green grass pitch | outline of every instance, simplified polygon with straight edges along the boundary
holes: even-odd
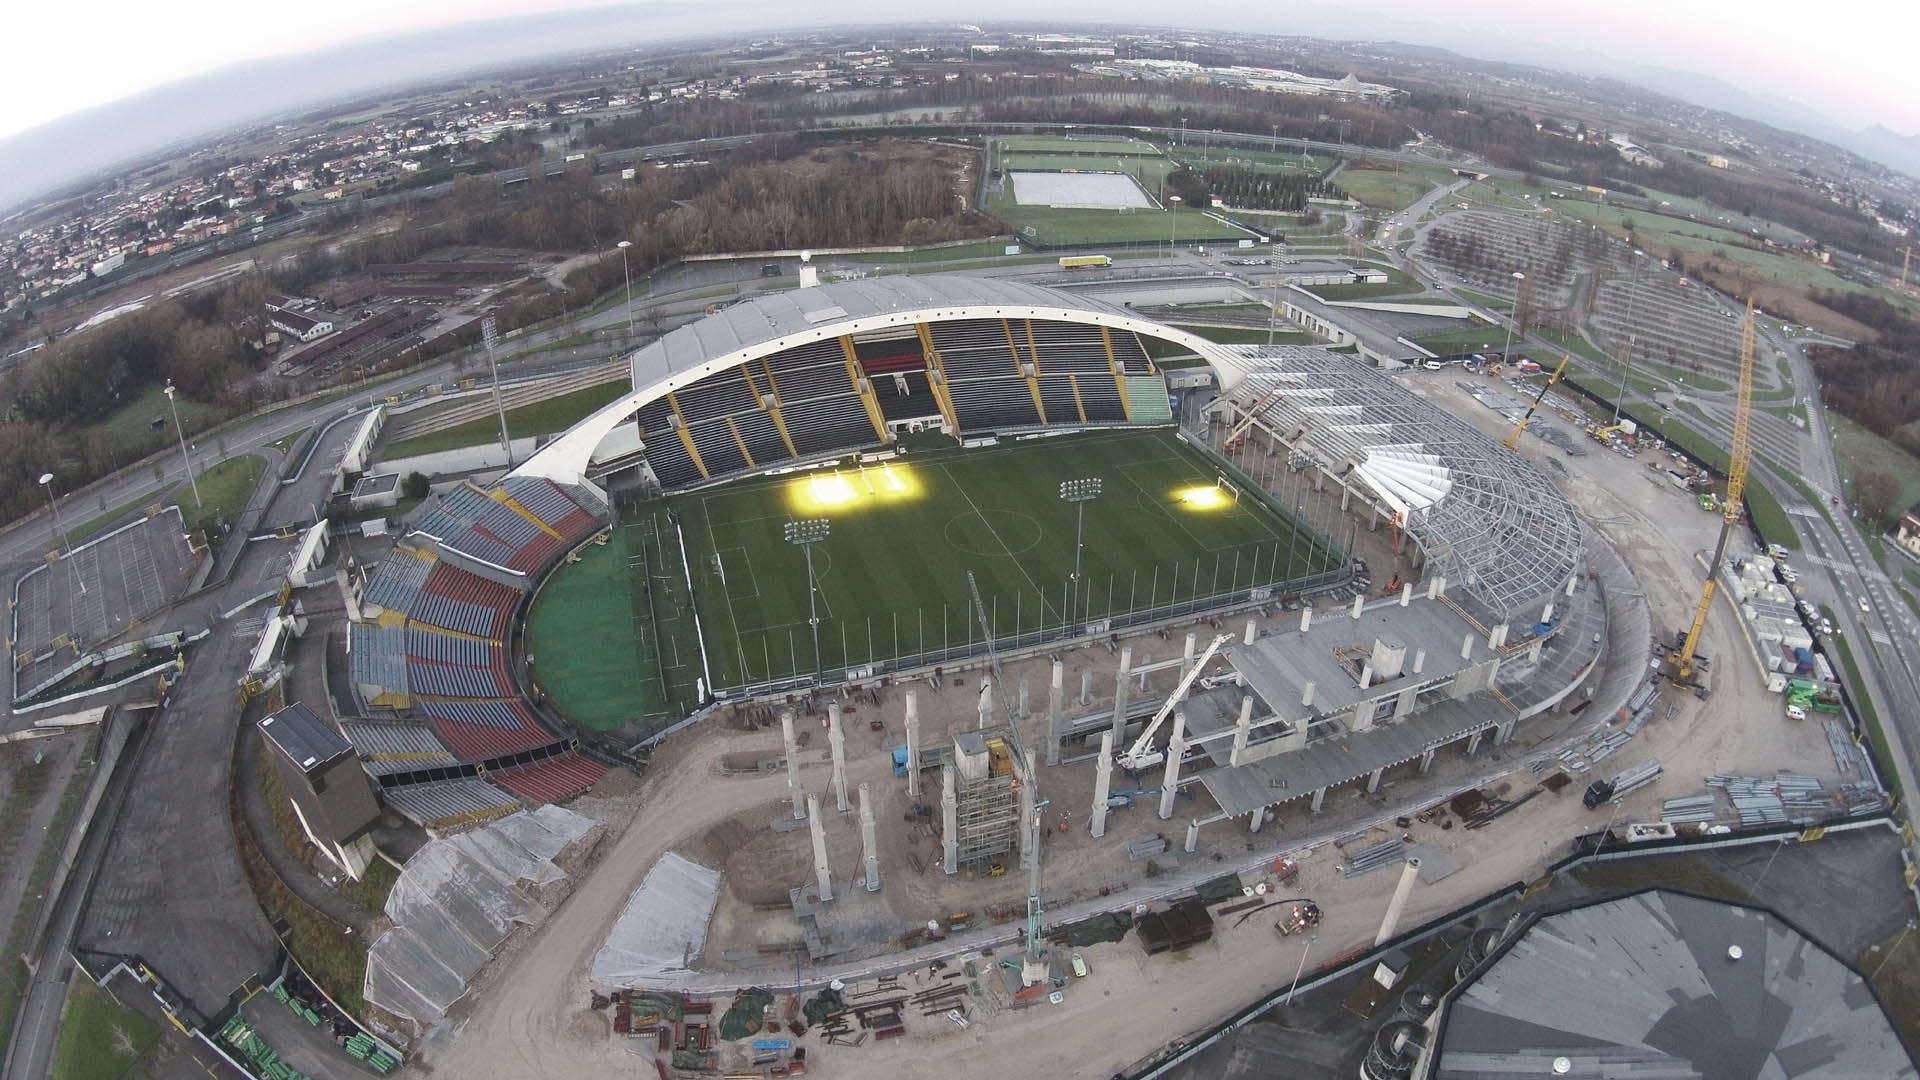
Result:
[[[784,525],[798,518],[827,517],[830,535],[813,549],[821,672],[831,682],[852,670],[909,656],[958,659],[974,651],[983,634],[970,603],[967,573],[973,571],[997,637],[1003,645],[1131,611],[1195,603],[1333,569],[1342,556],[1252,493],[1224,487],[1220,503],[1206,508],[1180,496],[1189,489],[1213,489],[1220,473],[1211,460],[1181,443],[1170,428],[1063,435],[976,448],[914,453],[890,462],[904,491],[893,491],[885,467],[838,468],[854,498],[824,507],[812,502],[811,472],[753,478],[652,503],[626,514],[608,546],[591,548],[547,583],[528,621],[528,643],[540,688],[574,721],[591,728],[614,728],[631,717],[690,711],[699,677],[724,690],[815,672],[805,553],[784,539]],[[1100,477],[1102,494],[1086,506],[1080,589],[1074,590],[1076,508],[1059,497],[1062,480]]]

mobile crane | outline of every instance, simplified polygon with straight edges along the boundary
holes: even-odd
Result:
[[[1161,724],[1170,716],[1207,664],[1223,645],[1232,640],[1234,635],[1222,634],[1215,637],[1187,671],[1142,733],[1127,749],[1116,756],[1116,762],[1124,769],[1137,771],[1165,761],[1165,753],[1153,747],[1152,739]]]
[[[1530,421],[1535,411],[1551,387],[1558,382],[1567,368],[1570,358],[1563,356],[1561,363],[1540,390],[1519,423],[1505,442],[1505,446],[1510,450],[1515,448],[1521,435]]]
[[[1742,512],[1742,497],[1751,454],[1749,436],[1755,342],[1755,324],[1752,303],[1749,299],[1741,347],[1740,366],[1732,443],[1730,449],[1726,495],[1722,509],[1723,522],[1691,626],[1662,665],[1661,674],[1680,685],[1695,685],[1695,656],[1716,589],[1716,577],[1724,558],[1729,537]]]

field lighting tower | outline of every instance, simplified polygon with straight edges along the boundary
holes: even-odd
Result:
[[[495,354],[495,347],[498,337],[496,321],[494,315],[487,315],[482,321],[483,342],[490,369],[492,388],[492,396],[498,418],[501,444],[508,464],[512,465],[511,444],[499,382],[499,374]]]
[[[634,319],[632,307],[631,281],[628,251],[632,245],[630,240],[620,240],[616,246],[621,251],[623,266],[623,276],[625,283],[625,305],[629,335],[634,333]]]
[[[203,506],[192,464],[184,439],[184,433],[181,427],[175,397],[177,390],[169,379],[163,387],[163,392],[169,401],[179,442],[194,498],[196,507]]]
[[[1098,498],[1102,491],[1103,480],[1097,476],[1062,481],[1060,485],[1060,498],[1076,506],[1076,535],[1074,568],[1071,579],[1073,583],[1073,599],[1069,614],[1076,618],[1079,605],[1078,595],[1080,586],[1083,543],[1084,508],[1086,503]]]
[[[1516,281],[1515,292],[1515,306],[1511,314],[1501,359],[1502,365],[1511,364],[1510,352],[1514,328],[1519,318],[1519,295],[1520,289],[1525,280],[1525,274],[1520,271],[1514,271],[1511,276]]]
[[[70,539],[63,528],[52,486],[55,476],[49,472],[39,476],[38,484],[45,488],[54,520],[54,526],[65,552],[67,559],[71,560],[72,554]],[[83,594],[86,592],[84,578],[76,575],[75,579],[78,584],[78,591]]]
[[[1168,196],[1170,216],[1170,238],[1169,255],[1170,259],[1174,258],[1177,244],[1177,211],[1183,200],[1181,196],[1176,194]]]
[[[786,541],[800,547],[805,555],[809,593],[809,624],[811,628],[815,663],[814,669],[815,679],[819,678],[822,667],[819,638],[819,619],[817,615],[817,591],[811,561],[812,546],[827,539],[830,529],[830,521],[826,517],[788,521],[783,528]]]

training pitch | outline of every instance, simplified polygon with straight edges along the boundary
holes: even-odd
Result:
[[[725,690],[815,674],[806,552],[785,536],[789,523],[826,519],[826,537],[811,546],[820,675],[831,682],[870,667],[956,661],[979,651],[983,633],[971,604],[967,575],[972,570],[1000,647],[1043,641],[1071,625],[1137,621],[1217,606],[1267,586],[1332,570],[1341,558],[1326,542],[1221,474],[1212,461],[1180,442],[1170,428],[1062,435],[975,448],[917,452],[890,461],[752,478],[642,506],[624,516],[607,546],[586,548],[580,563],[560,569],[545,587],[528,620],[528,646],[539,686],[575,723],[609,729],[638,716],[688,712],[696,703],[696,679]],[[1079,589],[1074,588],[1076,506],[1061,498],[1062,481],[1100,479],[1098,498],[1086,502]]]

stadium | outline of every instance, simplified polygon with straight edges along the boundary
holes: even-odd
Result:
[[[631,355],[632,391],[553,439],[490,488],[466,483],[423,504],[386,558],[356,569],[349,658],[362,717],[344,731],[394,805],[430,828],[456,826],[585,789],[606,766],[579,741],[642,742],[716,706],[793,699],[827,686],[864,687],[1097,640],[1244,611],[1270,615],[1328,595],[1358,613],[1372,582],[1359,548],[1393,562],[1389,592],[1423,578],[1435,625],[1405,631],[1416,638],[1484,637],[1507,665],[1503,693],[1490,670],[1474,677],[1503,704],[1493,720],[1451,718],[1426,741],[1497,728],[1561,700],[1593,664],[1604,617],[1591,595],[1573,600],[1585,541],[1571,505],[1532,467],[1366,366],[1317,348],[1218,345],[1083,294],[1007,280],[937,275],[835,283],[755,297],[675,330]],[[1063,723],[1048,751],[1084,744],[1096,726]],[[1263,804],[1256,793],[1222,789],[1222,805],[1241,813]]]

